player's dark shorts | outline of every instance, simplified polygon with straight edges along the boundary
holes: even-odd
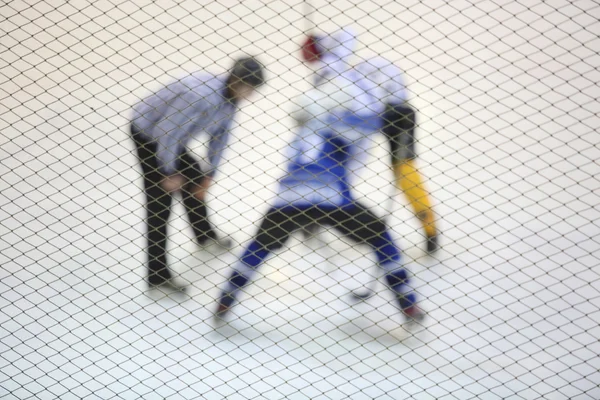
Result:
[[[386,111],[382,116],[385,122],[382,130],[389,140],[391,153],[393,162],[403,162],[416,158],[416,153],[415,149],[416,141],[415,135],[416,121],[416,114],[413,108],[406,104],[388,105]]]
[[[277,208],[272,208],[265,216],[260,226],[256,240],[263,248],[272,251],[281,247],[287,240],[290,234],[299,229],[316,224],[322,226],[331,226],[345,236],[358,243],[377,243],[386,232],[387,228],[384,222],[371,211],[357,201],[353,203],[338,207],[313,205],[314,206],[293,205]]]
[[[136,149],[141,163],[143,172],[146,178],[155,183],[161,182],[166,175],[159,170],[159,162],[156,156],[157,150],[157,143],[149,140],[144,137],[134,124],[130,124],[130,128],[132,137],[136,145]],[[185,150],[178,156],[177,165],[177,171],[187,179],[189,183],[201,185],[205,175],[200,166],[198,161]]]

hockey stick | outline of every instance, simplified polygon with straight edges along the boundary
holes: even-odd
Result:
[[[313,14],[315,10],[309,0],[304,0],[303,5],[304,5],[303,10],[305,25],[304,33],[309,34],[314,28],[314,23],[312,18],[312,14]]]
[[[381,276],[380,267],[376,264],[376,278],[364,285],[366,289],[360,290],[355,290],[351,292],[351,297],[357,301],[363,301],[373,296],[376,291],[376,287]],[[327,249],[327,254],[323,256],[325,260],[329,262],[335,269],[341,267],[330,260],[340,255],[332,250],[330,244],[325,241],[321,236],[323,228],[319,227],[319,230],[312,232],[310,236],[306,236],[310,239],[316,240],[319,246],[319,249]],[[396,188],[392,185],[393,192],[389,194],[384,207],[386,214],[382,219],[384,224],[391,214],[392,214],[394,202],[394,197],[396,193]]]
[[[376,275],[374,279],[366,285],[363,285],[367,288],[363,290],[356,290],[352,291],[351,295],[354,300],[359,301],[363,301],[371,297],[375,294],[377,284],[381,276],[381,272],[379,270],[380,267],[376,265]],[[392,185],[393,192],[389,194],[388,198],[386,202],[386,206],[384,209],[386,214],[383,218],[382,216],[382,220],[385,224],[386,220],[392,214],[394,202],[394,197],[396,193],[396,189],[395,185]]]

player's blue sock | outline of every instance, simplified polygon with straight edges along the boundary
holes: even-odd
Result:
[[[401,259],[401,255],[399,249],[395,246],[393,242],[390,234],[386,231],[378,237],[374,239],[370,242],[374,249],[375,250],[378,263],[381,265],[391,262],[399,263]]]
[[[242,256],[241,260],[244,264],[253,269],[257,267],[266,259],[270,252],[269,250],[262,245],[256,241],[253,241],[248,247]]]
[[[393,291],[397,294],[399,303],[401,309],[404,310],[413,306],[416,302],[416,296],[414,292],[408,293],[406,292],[411,289],[408,286],[409,279],[407,275],[407,271],[401,267],[394,270],[389,271],[386,275],[386,279],[389,286]]]
[[[389,286],[397,295],[400,306],[403,310],[413,306],[416,302],[416,294],[406,292],[410,289],[408,285],[409,280],[407,272],[401,265],[401,257],[399,249],[393,244],[391,236],[388,231],[377,238],[374,242],[377,259],[379,264],[386,272],[386,279]]]
[[[254,240],[246,250],[239,263],[229,279],[228,283],[221,296],[221,304],[227,305],[229,307],[234,302],[236,293],[247,284],[255,270],[266,259],[270,252],[270,251]],[[224,304],[226,302],[229,304]]]

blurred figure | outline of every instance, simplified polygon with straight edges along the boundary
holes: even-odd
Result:
[[[416,154],[415,150],[416,140],[415,136],[416,120],[415,110],[407,102],[407,98],[401,70],[390,61],[380,56],[376,56],[360,63],[354,67],[360,80],[359,85],[377,100],[383,103],[384,107],[381,114],[385,122],[381,130],[389,140],[392,165],[395,177],[396,185],[407,196],[415,214],[421,223],[427,240],[426,251],[431,255],[439,249],[439,236],[429,196],[424,186],[422,177],[415,164]],[[314,35],[309,35],[302,47],[302,57],[307,62],[317,64],[313,83],[317,85],[324,80],[331,79],[337,74],[342,72],[323,42],[324,38]],[[311,226],[307,234],[315,234],[315,228]]]
[[[264,83],[263,66],[253,58],[242,58],[236,61],[231,71],[215,75],[203,72],[196,72],[169,84],[157,92],[144,99],[134,106],[131,132],[142,168],[146,198],[147,224],[148,283],[152,287],[160,286],[180,290],[185,288],[175,282],[167,264],[166,254],[167,230],[174,192],[180,192],[197,243],[202,246],[213,243],[229,248],[233,247],[231,240],[218,238],[207,218],[205,195],[210,186],[228,142],[230,126],[239,102],[249,96],[258,87]],[[185,147],[195,135],[205,131],[210,136],[208,160],[211,166],[204,172],[198,162]]]
[[[354,198],[351,184],[353,165],[365,154],[370,137],[380,131],[384,123],[377,105],[378,100],[356,83],[360,81],[360,75],[347,64],[347,58],[352,55],[351,47],[355,39],[351,32],[342,30],[321,40],[328,52],[328,67],[336,66],[335,72],[293,102],[298,108],[291,114],[298,124],[296,137],[290,145],[287,173],[279,182],[279,188],[276,200],[262,221],[257,234],[247,247],[223,289],[218,302],[216,315],[221,318],[227,316],[242,290],[252,279],[256,271],[272,252],[282,247],[293,232],[311,225],[330,226],[355,242],[369,245],[376,256],[379,266],[384,270],[387,283],[394,294],[400,309],[409,323],[421,322],[425,315],[416,304],[417,298],[409,285],[409,272],[402,266],[400,251],[393,241],[385,223]]]

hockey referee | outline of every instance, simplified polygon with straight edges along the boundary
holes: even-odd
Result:
[[[131,132],[142,168],[146,203],[147,251],[148,283],[151,288],[160,286],[181,291],[184,287],[174,281],[166,259],[167,227],[174,193],[180,192],[197,243],[202,246],[215,242],[224,247],[231,247],[231,241],[218,238],[207,218],[207,208],[204,199],[228,142],[231,123],[240,101],[249,97],[256,88],[264,83],[263,67],[255,58],[247,57],[236,61],[231,71],[216,75],[203,72],[196,72],[173,82],[133,106]],[[202,132],[209,134],[208,154],[209,168],[203,171],[198,161],[191,155],[186,146],[193,137]]]

